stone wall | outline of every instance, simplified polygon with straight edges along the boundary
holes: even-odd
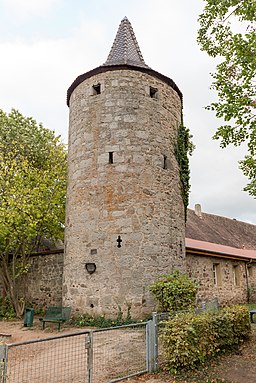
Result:
[[[249,284],[248,282],[249,291],[249,297],[250,303],[256,303],[256,264],[254,263],[247,263],[247,268],[248,272],[247,272]]]
[[[62,288],[63,266],[63,251],[58,253],[52,254],[36,255],[31,257],[30,260],[31,267],[30,268],[26,278],[26,296],[27,300],[33,307],[42,306],[46,307],[49,306],[61,306],[62,302]]]
[[[180,188],[179,169],[175,156],[177,133],[181,120],[181,101],[179,96],[170,86],[158,79],[142,72],[130,70],[114,70],[98,74],[87,79],[75,88],[70,99],[69,164],[65,240],[65,263],[64,270],[63,303],[72,306],[79,312],[116,316],[120,310],[125,314],[129,309],[134,317],[140,317],[152,310],[153,302],[147,287],[160,275],[168,272],[173,268],[185,269],[185,252],[184,244],[185,230],[184,209]],[[85,268],[87,263],[95,263],[97,272],[89,274]],[[122,241],[119,248],[117,241],[119,236]]]
[[[256,303],[256,264],[242,261],[238,262],[234,260],[221,258],[187,254],[186,256],[187,270],[187,274],[191,277],[196,279],[199,283],[198,302],[209,302],[216,298],[221,305],[227,305],[239,303],[247,303],[248,290],[251,303]],[[31,257],[31,267],[27,276],[27,281],[25,285],[28,302],[34,307],[57,305],[62,305],[62,287],[63,265],[63,253],[39,255]],[[214,285],[213,264],[219,265],[219,274],[216,278],[221,278],[217,285]],[[239,286],[235,286],[234,281],[234,267],[238,267],[238,273],[240,276]],[[247,288],[246,269],[247,268],[248,286]],[[72,306],[74,314],[75,309]]]
[[[246,303],[248,298],[248,286],[251,297],[251,301],[255,302],[256,294],[255,283],[256,265],[252,264],[250,268],[247,267],[248,262],[220,258],[218,257],[187,254],[187,274],[191,277],[195,278],[199,283],[198,301],[209,301],[216,297],[221,305],[228,305],[233,304]]]

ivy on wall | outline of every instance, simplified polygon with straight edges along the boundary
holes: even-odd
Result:
[[[178,130],[177,140],[177,144],[175,150],[175,154],[177,161],[179,165],[180,173],[180,177],[182,192],[182,196],[185,209],[185,217],[189,201],[190,181],[190,172],[188,155],[191,155],[195,147],[192,141],[192,136],[188,128],[181,124]]]

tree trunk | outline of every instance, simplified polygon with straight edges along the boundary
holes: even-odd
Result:
[[[24,312],[25,306],[25,297],[21,297],[19,293],[19,288],[17,285],[17,280],[13,272],[13,270],[11,271],[10,265],[7,258],[3,256],[0,263],[3,286],[5,295],[9,297],[11,305],[13,306],[15,312],[17,317],[21,318]]]

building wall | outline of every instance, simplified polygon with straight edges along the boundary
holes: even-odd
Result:
[[[73,91],[70,101],[69,164],[66,219],[63,304],[72,306],[80,313],[115,315],[120,310],[125,313],[130,307],[133,317],[140,317],[152,310],[153,304],[148,288],[158,275],[169,272],[173,267],[185,270],[184,235],[184,208],[181,195],[178,165],[174,153],[178,128],[181,121],[181,100],[175,91],[167,84],[145,73],[129,70],[117,70],[98,74],[84,81]],[[85,268],[85,263],[96,263],[96,273],[89,275]],[[95,94],[93,85],[101,84],[101,94]],[[155,96],[150,98],[150,87],[159,90]],[[122,238],[121,247],[117,247],[117,236]],[[113,153],[113,164],[109,163],[111,158],[109,153]]]
[[[220,305],[226,305],[243,303],[247,303],[248,285],[251,291],[251,300],[254,301],[256,297],[255,292],[255,284],[256,270],[255,265],[252,265],[250,273],[247,270],[248,280],[246,276],[246,263],[243,261],[238,261],[227,259],[223,259],[215,257],[210,257],[198,255],[187,254],[187,274],[191,277],[195,278],[199,283],[198,301],[209,301],[216,297],[217,297]]]
[[[242,261],[238,263],[231,260],[187,254],[186,258],[187,266],[187,274],[191,277],[196,278],[200,285],[199,289],[198,298],[199,303],[210,301],[217,297],[220,305],[224,305],[236,303],[247,303],[247,285],[245,273],[245,262]],[[39,255],[31,257],[31,267],[28,273],[26,282],[22,288],[25,287],[28,301],[33,307],[40,306],[62,305],[62,288],[63,266],[63,252],[56,254]],[[251,263],[248,268],[248,282],[251,303],[256,303],[256,263]],[[214,285],[213,264],[220,265],[221,280],[221,285]],[[241,278],[240,280],[241,286],[234,286],[233,265],[239,268]],[[75,309],[72,305],[73,312],[75,315]]]
[[[247,263],[248,267],[247,268],[248,272],[247,272],[249,284],[249,297],[250,303],[256,303],[256,264],[254,263]]]
[[[39,306],[61,306],[62,302],[62,288],[63,266],[63,252],[61,253],[31,256],[30,261],[31,266],[27,275],[25,283],[27,301],[35,307]]]

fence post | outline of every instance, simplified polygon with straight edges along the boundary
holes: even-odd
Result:
[[[153,371],[156,371],[158,368],[158,319],[157,312],[153,312],[152,314],[153,330],[153,343],[154,347],[153,358]]]
[[[6,381],[6,377],[7,359],[7,346],[3,343],[2,345],[0,342],[0,383],[5,383]]]
[[[152,313],[152,320],[148,321],[147,326],[147,368],[148,372],[153,372],[157,370],[158,366],[158,341],[157,320],[157,313],[153,312],[155,313]]]
[[[87,351],[87,365],[88,379],[88,383],[92,383],[93,381],[93,331],[90,331],[87,336],[85,342],[85,347]]]

